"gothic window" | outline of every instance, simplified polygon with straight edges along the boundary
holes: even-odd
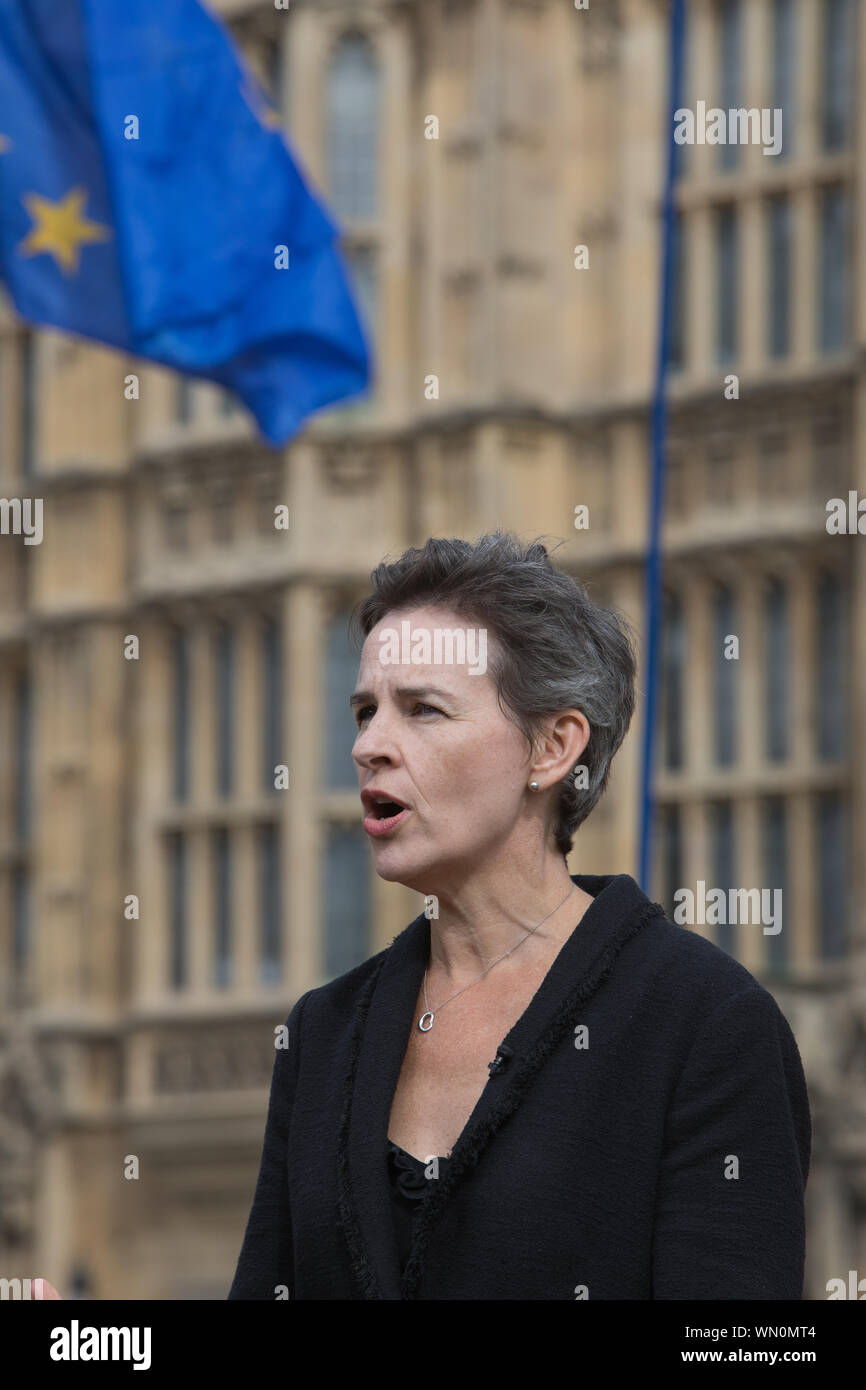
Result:
[[[276,983],[281,977],[281,880],[280,829],[278,823],[265,823],[257,827],[257,848],[259,879],[259,979],[262,984]]]
[[[357,730],[349,703],[349,698],[356,684],[359,658],[350,645],[347,633],[347,613],[342,610],[334,615],[328,624],[325,641],[325,683],[326,687],[325,710],[325,785],[329,788],[357,788],[358,783],[355,765],[352,759],[352,750]]]
[[[183,833],[173,832],[166,838],[168,879],[169,962],[170,982],[173,989],[182,989],[187,983],[187,939],[188,923],[186,843]]]
[[[788,754],[789,724],[789,696],[792,674],[789,668],[789,645],[790,641],[787,592],[783,583],[775,578],[768,584],[764,597],[764,617],[765,639],[764,645],[765,741],[766,756],[772,761],[782,761]]]
[[[766,321],[768,355],[774,358],[783,357],[790,351],[791,313],[792,235],[791,201],[786,194],[767,199],[767,232],[766,251],[767,290]]]
[[[713,653],[715,710],[714,715],[714,749],[716,762],[720,765],[733,765],[736,756],[735,743],[737,715],[737,685],[738,657],[732,654],[726,656],[726,651],[733,653],[734,649],[729,639],[737,634],[736,603],[732,592],[727,586],[719,586],[713,598]]]
[[[739,0],[722,0],[717,9],[718,23],[718,60],[719,106],[726,111],[738,108],[743,104],[741,100],[742,48],[742,7]],[[732,170],[738,165],[740,150],[737,143],[725,143],[717,147],[719,165],[724,170]]]
[[[224,827],[217,827],[212,833],[212,892],[214,932],[213,951],[214,982],[219,988],[230,984],[232,972],[231,916],[231,842],[228,830]]]
[[[823,26],[821,45],[822,55],[822,69],[819,87],[821,104],[821,130],[824,147],[829,150],[843,148],[851,138],[853,106],[853,64],[855,49],[854,21],[855,17],[851,0],[823,0],[820,8]]]
[[[822,352],[834,352],[845,346],[849,338],[849,313],[851,289],[849,221],[850,209],[848,192],[841,184],[823,188],[820,197],[819,271],[819,346]]]
[[[712,887],[722,889],[726,896],[735,885],[734,840],[734,822],[733,807],[730,801],[710,802],[709,811],[712,863]],[[729,920],[729,913],[724,913],[724,920],[715,926],[715,943],[730,954],[734,953],[734,934],[732,924]]]
[[[816,850],[815,916],[818,924],[818,940],[820,956],[825,959],[838,959],[844,956],[847,946],[848,883],[849,875],[847,840],[847,820],[845,799],[839,792],[831,791],[817,795],[814,802],[814,830]]]
[[[362,34],[352,33],[341,37],[331,56],[326,85],[327,157],[331,206],[339,218],[350,220],[374,218],[378,210],[379,192],[379,116],[380,86],[378,68],[370,43]]]
[[[769,890],[770,902],[775,920],[772,924],[773,932],[765,935],[762,927],[771,923],[762,921],[761,925],[753,925],[752,929],[761,931],[767,944],[767,963],[772,971],[784,968],[789,958],[788,926],[785,908],[788,899],[787,886],[788,860],[786,830],[786,804],[783,798],[774,796],[765,798],[762,803],[763,887]],[[778,889],[780,894],[778,911],[776,895]],[[775,930],[781,922],[781,930]]]
[[[662,672],[664,765],[670,769],[682,768],[683,763],[684,676],[686,635],[683,608],[679,596],[672,593],[667,596],[664,608],[662,632]]]
[[[846,596],[841,577],[828,571],[820,576],[816,594],[815,625],[815,646],[816,654],[814,700],[815,723],[818,757],[823,760],[835,760],[844,756],[846,745],[846,682],[845,623]]]
[[[364,829],[340,825],[330,825],[327,831],[323,866],[325,914],[324,969],[328,979],[346,972],[366,959],[370,953],[370,857]]]
[[[788,158],[793,153],[797,67],[796,18],[796,0],[773,0],[772,17],[772,107],[782,111],[782,144],[777,158]]]

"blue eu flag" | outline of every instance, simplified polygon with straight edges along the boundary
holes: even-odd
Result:
[[[22,318],[91,338],[227,387],[245,401],[268,440],[277,446],[295,433],[310,412],[364,391],[370,381],[372,352],[355,307],[336,240],[340,232],[308,187],[278,128],[279,121],[222,25],[195,0],[0,0],[0,273]]]

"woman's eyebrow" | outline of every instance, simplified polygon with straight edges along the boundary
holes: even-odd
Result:
[[[420,685],[416,686],[402,686],[395,688],[395,694],[401,697],[419,697],[431,695],[437,698],[448,700],[453,698],[452,693],[433,686]],[[357,705],[376,700],[371,692],[365,691],[356,691],[349,698],[350,707],[354,709]]]

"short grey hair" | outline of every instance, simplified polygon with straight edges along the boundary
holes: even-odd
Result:
[[[594,808],[607,783],[612,760],[626,733],[634,710],[636,661],[633,633],[621,613],[591,601],[582,583],[554,567],[540,539],[524,546],[515,534],[498,529],[473,543],[460,539],[429,538],[422,549],[410,548],[394,563],[381,562],[371,574],[372,592],[355,605],[349,617],[349,632],[356,649],[386,613],[435,604],[446,607],[473,625],[487,629],[495,640],[489,644],[488,665],[503,713],[517,725],[533,750],[547,718],[562,709],[576,708],[585,715],[590,727],[589,740],[576,767],[586,766],[588,787],[576,787],[572,770],[561,784],[555,837],[557,849],[565,856],[573,849],[573,834]]]

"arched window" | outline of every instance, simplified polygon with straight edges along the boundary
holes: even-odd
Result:
[[[374,216],[378,205],[379,75],[375,58],[369,41],[360,33],[350,33],[339,40],[332,54],[326,83],[327,163],[331,206],[339,219],[368,219]]]

